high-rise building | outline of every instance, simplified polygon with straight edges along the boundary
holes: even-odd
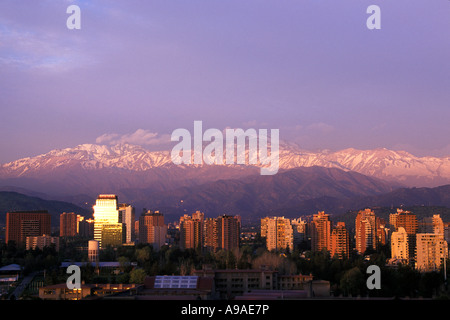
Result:
[[[118,199],[117,195],[105,194],[99,195],[93,208],[94,210],[94,240],[97,240],[99,243],[99,247],[102,248],[107,245],[117,245],[119,236],[117,235],[119,228],[123,233],[125,229],[119,221]],[[107,243],[103,243],[103,238],[107,239]],[[105,225],[105,235],[102,234]],[[119,237],[122,239],[122,236]]]
[[[268,224],[264,227],[266,230],[266,246],[269,251],[276,250],[276,251],[288,249],[292,251],[294,248],[294,234],[290,219],[287,219],[283,217],[271,217],[267,219],[262,219],[263,223]]]
[[[444,222],[444,239],[448,242],[446,243],[450,243],[450,222]]]
[[[79,236],[83,238],[89,239],[93,239],[94,235],[94,223],[95,225],[94,219],[84,219],[78,222],[80,223],[78,224],[79,228]]]
[[[203,239],[203,244],[206,249],[214,251],[220,248],[218,226],[218,222],[216,218],[205,218],[204,222]]]
[[[180,247],[184,249],[195,249],[203,247],[203,242],[204,220],[204,213],[197,211],[192,216],[192,217],[186,214],[180,218],[179,230],[180,228]]]
[[[119,204],[119,223],[122,223],[127,227],[125,228],[126,232],[125,242],[128,244],[134,243],[135,239],[135,209],[132,205],[126,204]]]
[[[366,250],[371,249],[376,249],[377,243],[377,225],[375,213],[369,209],[365,209],[358,212],[355,222],[355,231],[356,249],[359,254],[364,254]]]
[[[166,243],[167,230],[167,226],[164,222],[164,218],[163,214],[158,211],[153,212],[149,210],[150,211],[144,211],[139,218],[139,242],[152,244],[155,249],[158,250]]]
[[[220,248],[227,250],[232,250],[239,247],[240,233],[240,217],[238,216],[223,215],[218,217],[218,225],[219,229],[218,229],[221,241],[220,242]]]
[[[223,215],[216,218],[208,218],[204,220],[204,247],[210,250],[216,250],[220,249],[231,250],[239,247],[240,233],[240,217],[238,216]]]
[[[121,223],[104,223],[103,225],[102,223],[101,242],[102,248],[109,246],[115,247],[120,246],[125,243],[126,239],[126,225]]]
[[[402,209],[397,209],[397,212],[389,215],[389,222],[391,227],[395,232],[397,229],[397,218],[399,214],[399,213],[403,211]]]
[[[269,217],[264,217],[266,218],[262,218],[261,221],[260,225],[261,225],[260,233],[262,238],[266,238],[267,237],[268,227],[268,223],[271,218]]]
[[[403,260],[407,261],[409,258],[409,252],[408,235],[403,227],[399,227],[396,231],[392,232],[391,237],[391,257],[394,259]]]
[[[60,215],[60,237],[74,237],[78,235],[79,233],[79,225],[80,221],[84,220],[84,217],[80,216],[73,212],[67,213],[65,212]]]
[[[51,233],[51,215],[46,211],[17,211],[15,212],[8,212],[6,215],[6,230],[5,239],[6,243],[13,242],[18,246],[24,246],[26,243],[26,237],[41,236],[45,234],[50,235]]]
[[[339,259],[348,259],[350,251],[349,237],[349,233],[345,226],[345,222],[338,222],[336,227],[332,229],[331,238],[331,246],[330,253],[331,257],[335,257],[335,256]]]
[[[425,233],[416,233],[416,268],[422,272],[438,271],[443,263],[444,259],[448,259],[448,244],[444,239],[443,234]]]
[[[307,222],[305,221],[300,218],[296,219],[291,219],[291,224],[293,229],[293,233],[294,247],[301,244],[302,242],[307,240]]]
[[[442,219],[439,214],[436,214],[431,217],[427,217],[423,218],[421,222],[419,222],[419,228],[418,232],[421,233],[427,233],[444,234],[445,232],[444,227],[444,223]]]
[[[418,223],[416,215],[408,211],[398,210],[397,214],[396,223],[397,228],[403,227],[408,235],[409,257],[412,261],[415,257],[416,241],[416,235],[418,231]]]
[[[388,227],[387,229],[387,224],[385,220],[381,218],[377,217],[376,218],[376,239],[377,245],[384,245],[388,244],[389,240],[390,229]]]
[[[331,222],[328,214],[323,211],[319,211],[318,213],[313,215],[313,219],[310,224],[311,240],[311,247],[312,251],[330,250],[331,242]]]

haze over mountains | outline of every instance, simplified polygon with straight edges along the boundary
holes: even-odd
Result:
[[[282,143],[279,154],[279,173],[272,176],[261,176],[258,166],[242,165],[173,165],[169,151],[149,151],[140,146],[125,144],[111,146],[92,144],[84,144],[75,147],[52,151],[39,156],[21,159],[0,166],[0,189],[28,193],[40,193],[42,198],[63,200],[91,207],[94,197],[101,193],[117,193],[121,201],[149,208],[164,208],[175,213],[197,209],[213,214],[224,213],[255,215],[278,211],[291,211],[287,208],[311,208],[346,207],[345,201],[357,198],[381,196],[401,187],[434,187],[450,183],[450,157],[417,157],[406,152],[383,149],[367,150],[347,149],[335,152],[308,152]]]

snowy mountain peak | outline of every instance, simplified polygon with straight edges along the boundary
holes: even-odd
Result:
[[[363,174],[412,186],[434,186],[450,183],[450,157],[417,157],[405,151],[395,151],[384,148],[369,150],[361,150],[350,148],[334,152],[327,150],[316,152],[303,150],[291,144],[280,144],[279,161],[280,170],[287,169],[316,166],[341,169],[347,171],[355,171]],[[170,157],[170,151],[149,151],[140,146],[128,144],[111,145],[82,144],[73,148],[57,149],[38,156],[20,159],[0,166],[0,178],[29,177],[35,177],[57,170],[69,170],[76,168],[87,170],[114,169],[122,169],[136,172],[145,171],[160,167],[174,166]]]

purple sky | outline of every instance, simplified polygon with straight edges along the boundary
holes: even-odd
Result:
[[[0,5],[0,151],[0,163],[84,143],[129,141],[156,148],[177,128],[193,129],[193,120],[202,120],[204,128],[278,128],[282,139],[311,150],[326,148],[334,150],[350,147],[365,149],[380,147],[409,151],[417,155],[450,155],[450,1],[440,0],[266,0],[217,0],[111,1],[1,0]],[[374,3],[382,9],[382,30],[366,29],[366,8]],[[68,30],[66,8],[72,3],[81,7],[81,30]]]

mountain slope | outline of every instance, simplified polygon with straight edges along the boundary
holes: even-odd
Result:
[[[383,194],[364,196],[359,196],[345,199],[333,197],[323,197],[311,199],[302,202],[296,206],[287,206],[279,210],[280,214],[290,217],[296,217],[301,213],[310,214],[319,210],[323,210],[329,213],[337,215],[345,214],[348,210],[359,210],[368,207],[390,207],[395,208],[405,206],[409,207],[414,206],[418,208],[423,207],[433,207],[433,206],[450,208],[450,184],[433,188],[399,188]]]
[[[47,210],[51,215],[51,220],[52,226],[59,226],[59,215],[64,212],[73,212],[85,216],[90,216],[91,212],[75,205],[74,204],[61,201],[46,200],[36,197],[27,196],[16,192],[10,192],[2,191],[0,194],[0,223],[6,223],[6,213],[13,211],[40,210]]]
[[[141,194],[140,198],[133,199],[135,204],[149,203],[155,208],[171,208],[181,214],[197,210],[204,211],[209,217],[221,214],[238,214],[246,217],[264,215],[283,208],[296,207],[305,201],[326,196],[338,199],[348,199],[360,196],[374,195],[388,192],[394,189],[389,183],[353,172],[346,172],[337,168],[307,167],[281,171],[277,175],[269,176],[252,175],[242,179],[222,180],[206,183],[194,188],[184,187],[168,191]]]

